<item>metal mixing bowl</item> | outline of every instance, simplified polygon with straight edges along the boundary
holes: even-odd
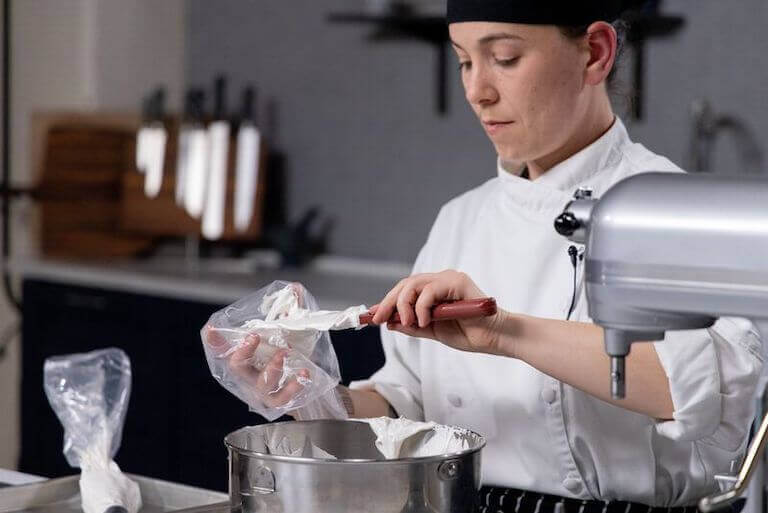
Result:
[[[278,513],[329,513],[352,512],[381,513],[465,513],[473,511],[477,491],[480,485],[481,451],[486,442],[483,437],[473,432],[466,432],[467,449],[457,453],[416,458],[385,460],[375,447],[375,435],[367,423],[337,420],[317,420],[315,421],[287,422],[246,427],[227,435],[225,442],[229,452],[229,489],[232,511],[247,513],[263,512]],[[292,445],[301,447],[308,438],[313,445],[339,458],[334,460],[271,454],[267,440],[280,440],[286,437]]]

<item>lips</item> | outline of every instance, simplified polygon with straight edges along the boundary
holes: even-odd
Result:
[[[487,120],[482,120],[482,123],[486,131],[490,134],[496,133],[513,124],[514,121]]]

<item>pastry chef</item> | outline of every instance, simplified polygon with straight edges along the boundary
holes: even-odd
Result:
[[[648,171],[681,172],[671,161],[632,141],[612,107],[609,88],[621,40],[615,21],[625,6],[618,0],[563,2],[552,0],[447,0],[449,29],[467,99],[498,155],[497,176],[443,205],[409,278],[403,280],[380,302],[375,320],[382,323],[397,309],[403,322],[381,330],[387,363],[367,381],[353,383],[346,393],[352,416],[375,416],[387,413],[469,428],[487,437],[479,511],[501,512],[694,512],[696,500],[718,489],[713,475],[728,472],[730,463],[743,455],[753,415],[753,395],[762,365],[761,339],[747,320],[721,317],[711,329],[669,332],[663,342],[633,345],[627,364],[627,398],[613,401],[608,384],[609,360],[603,350],[603,329],[590,322],[582,282],[582,250],[555,233],[552,223],[578,187],[590,187],[597,197],[622,178]],[[441,300],[494,296],[502,310],[490,319],[430,323],[429,308]]]

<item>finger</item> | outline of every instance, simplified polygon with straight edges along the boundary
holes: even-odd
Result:
[[[418,338],[436,339],[433,330],[429,327],[425,328],[405,326],[399,323],[388,323],[387,328],[391,331],[395,331],[411,337]]]
[[[218,355],[226,351],[228,345],[226,337],[220,332],[210,325],[206,325],[203,330],[203,342],[209,347]]]
[[[250,360],[257,348],[260,342],[260,337],[256,334],[252,333],[245,336],[243,340],[237,348],[232,353],[230,357],[230,366],[238,366],[251,365]]]
[[[310,372],[309,369],[303,368],[305,369],[300,369],[297,373],[297,374],[299,378],[299,382],[303,384],[302,380],[308,380],[310,376]]]
[[[287,350],[278,350],[272,357],[260,374],[257,385],[257,390],[264,396],[277,391],[279,383],[284,373],[284,362]]]
[[[270,393],[268,397],[268,404],[272,407],[281,407],[293,401],[300,392],[304,389],[306,381],[310,376],[308,369],[302,369],[298,371],[297,376],[289,380],[282,388],[277,391]]]
[[[432,321],[432,308],[435,304],[437,299],[434,285],[431,283],[425,285],[419,295],[414,308],[418,323],[418,327],[423,328],[429,325]]]
[[[297,299],[297,303],[300,308],[305,308],[304,287],[298,282],[292,282],[290,285]]]
[[[373,319],[373,324],[381,324],[387,322],[392,316],[397,308],[397,301],[403,290],[407,287],[412,286],[415,290],[419,291],[422,286],[434,279],[435,274],[429,273],[422,273],[402,279],[396,286],[391,289],[377,306],[376,313]]]
[[[378,305],[377,311],[372,320],[374,324],[380,324],[386,322],[392,315],[396,306],[397,297],[408,279],[402,280],[391,289],[385,296]]]
[[[450,295],[452,299],[472,299],[486,296],[477,286],[468,275],[460,271],[450,270],[445,272],[447,278],[446,283],[446,289],[445,293]]]
[[[228,362],[228,366],[234,375],[238,376],[246,382],[250,386],[254,387],[258,385],[260,372],[253,363],[253,355],[260,342],[257,335],[248,335],[241,344],[230,356]]]
[[[405,326],[412,326],[415,322],[416,316],[413,307],[418,297],[418,292],[416,289],[416,283],[411,280],[401,291],[396,301],[397,310],[400,316],[400,322]]]
[[[304,386],[299,383],[296,378],[292,378],[279,391],[271,392],[263,399],[265,404],[270,407],[282,407],[292,402],[299,393],[303,390]]]

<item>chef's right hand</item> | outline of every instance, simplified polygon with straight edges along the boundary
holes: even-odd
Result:
[[[379,304],[370,308],[374,313],[373,324],[387,323],[388,328],[413,337],[437,340],[448,346],[458,350],[508,356],[510,355],[500,343],[502,333],[510,330],[511,323],[507,319],[508,314],[500,308],[491,316],[448,321],[432,322],[432,307],[445,301],[474,299],[486,296],[468,275],[451,269],[437,273],[416,274],[402,280],[389,292]],[[401,323],[387,322],[396,311],[400,315]]]
[[[285,406],[293,400],[305,387],[300,382],[310,378],[309,369],[299,369],[293,377],[280,384],[284,371],[285,358],[289,351],[285,349],[278,349],[262,369],[257,369],[255,362],[255,353],[261,341],[257,333],[252,333],[247,335],[241,344],[227,356],[227,365],[234,375],[239,378],[246,389],[244,391],[268,407],[273,408]],[[214,329],[208,327],[205,331],[205,342],[215,353],[217,349],[225,350],[227,344],[223,337]]]

